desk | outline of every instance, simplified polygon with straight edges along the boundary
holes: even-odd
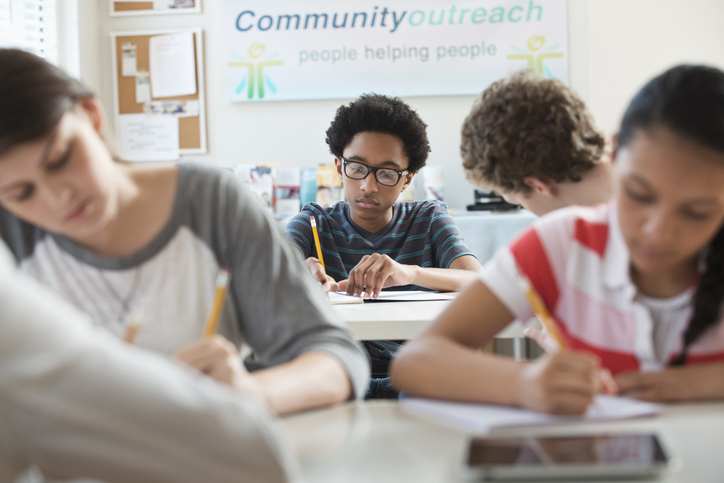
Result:
[[[358,340],[409,340],[419,333],[446,308],[450,301],[418,301],[414,302],[371,302],[360,304],[334,305],[333,308]],[[512,324],[496,337],[522,337],[522,330],[518,325]]]
[[[462,481],[454,473],[466,449],[467,436],[462,432],[409,416],[402,412],[396,401],[369,401],[348,404],[286,417],[280,421],[290,435],[293,447],[300,459],[305,480],[310,483],[401,482],[434,483]],[[626,431],[652,431],[657,432],[670,455],[679,458],[683,464],[682,470],[655,481],[671,483],[721,483],[724,479],[724,458],[720,452],[724,433],[724,403],[707,404],[667,405],[662,414],[655,418],[594,424],[500,430],[500,434],[514,436],[538,434],[581,434],[587,432]]]

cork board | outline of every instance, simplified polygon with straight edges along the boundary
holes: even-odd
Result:
[[[185,32],[177,30],[173,31],[141,32],[112,33],[114,96],[117,120],[116,125],[119,125],[118,116],[126,114],[138,114],[144,112],[144,104],[136,102],[136,77],[123,76],[122,67],[122,47],[124,43],[133,43],[136,47],[136,65],[138,70],[149,69],[149,50],[150,38],[157,35]],[[170,98],[159,98],[151,97],[151,101],[198,101],[199,105],[198,116],[184,117],[179,117],[179,147],[181,154],[206,153],[206,138],[203,64],[202,33],[201,29],[193,29],[194,45],[194,54],[197,90],[196,94],[177,96]]]
[[[170,14],[197,13],[201,13],[201,0],[179,0],[175,3],[179,4],[176,8],[154,9],[154,1],[124,1],[110,0],[110,16],[117,16],[139,15],[160,14]]]

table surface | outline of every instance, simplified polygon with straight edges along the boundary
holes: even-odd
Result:
[[[463,432],[405,414],[396,401],[368,401],[350,403],[330,408],[290,416],[280,420],[290,437],[294,449],[300,459],[305,480],[310,483],[369,482],[452,482],[463,481],[456,474],[456,469],[462,460],[469,436]],[[721,450],[724,439],[724,403],[697,403],[699,404],[666,405],[658,417],[615,422],[499,430],[501,435],[524,436],[535,434],[576,434],[630,431],[656,432],[670,455],[681,461],[681,470],[654,481],[673,483],[721,483],[724,479],[724,459]]]
[[[409,340],[416,335],[445,309],[451,301],[417,301],[413,302],[368,302],[361,304],[333,305],[333,308],[358,340]],[[522,337],[522,328],[517,324],[511,324],[496,337]]]

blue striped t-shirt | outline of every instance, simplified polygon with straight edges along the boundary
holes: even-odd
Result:
[[[438,201],[398,202],[393,205],[393,216],[391,222],[381,230],[373,234],[358,226],[351,220],[348,203],[343,201],[325,209],[316,203],[309,203],[288,223],[285,231],[294,246],[300,250],[304,258],[317,257],[309,216],[314,216],[317,224],[326,272],[337,281],[347,280],[349,271],[355,267],[364,255],[376,253],[385,254],[399,263],[424,267],[448,268],[455,259],[464,255],[473,255],[465,244],[444,203]]]

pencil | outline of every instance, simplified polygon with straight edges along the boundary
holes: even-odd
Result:
[[[205,326],[204,333],[204,338],[210,338],[215,334],[216,330],[223,306],[227,290],[230,277],[230,271],[226,268],[221,268],[218,274],[215,285],[215,294],[214,301]]]
[[[318,258],[323,270],[323,272],[326,276],[326,270],[324,264],[321,247],[318,234],[316,222],[314,216],[310,217],[312,230],[315,242]]]
[[[130,314],[125,324],[126,328],[125,334],[123,338],[124,341],[129,344],[133,344],[136,336],[139,330],[143,324],[144,309],[140,308],[135,308]]]
[[[525,275],[521,275],[519,280],[520,286],[525,294],[528,301],[537,317],[541,322],[545,328],[561,349],[565,349],[567,346],[565,341],[556,324],[539,295],[535,290],[529,280]]]

